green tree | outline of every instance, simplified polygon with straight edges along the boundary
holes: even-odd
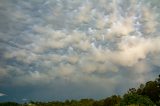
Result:
[[[136,92],[137,94],[142,95],[143,90],[145,86],[144,84],[141,84],[139,88],[138,88]]]
[[[13,102],[6,102],[4,103],[0,103],[0,106],[20,106],[20,104]]]
[[[134,105],[147,106],[154,106],[154,103],[150,100],[151,99],[145,96],[134,94],[125,94],[121,102],[120,106],[126,106],[136,104]]]
[[[158,102],[160,99],[160,88],[157,82],[155,81],[151,81],[147,82],[142,92],[142,95],[146,95],[147,96],[154,102]]]
[[[94,101],[93,106],[104,106],[104,100],[100,100],[98,101]]]
[[[128,94],[136,94],[137,92],[136,88],[130,88],[128,92]]]
[[[121,100],[121,97],[119,96],[114,95],[110,97],[109,97],[104,100],[104,106],[115,106],[119,104]]]

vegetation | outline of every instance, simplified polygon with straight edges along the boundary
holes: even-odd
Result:
[[[123,97],[115,95],[111,96],[112,97],[107,97],[106,99],[95,101],[97,100],[89,99],[82,99],[78,101],[76,100],[67,100],[64,102],[57,101],[49,102],[37,102],[31,101],[28,103],[20,104],[12,102],[10,102],[0,103],[0,106],[160,106],[160,74],[159,77],[154,81],[148,81],[144,86],[142,83],[138,89],[134,88],[129,89],[127,93],[123,95]]]

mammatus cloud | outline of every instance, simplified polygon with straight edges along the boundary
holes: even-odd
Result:
[[[17,1],[14,3],[10,0],[2,0],[0,4],[0,15],[1,13],[0,22],[0,44],[1,42],[0,51],[0,78],[2,82],[0,85],[8,85],[9,83],[17,87],[30,86],[28,87],[42,86],[46,85],[47,89],[51,89],[50,92],[54,92],[57,88],[62,86],[67,88],[67,90],[73,89],[73,91],[78,92],[74,89],[79,89],[80,95],[83,90],[92,87],[90,95],[91,96],[93,92],[104,91],[106,95],[110,95],[115,92],[121,93],[125,90],[123,86],[132,87],[130,86],[145,82],[148,79],[152,79],[155,74],[153,72],[155,68],[160,66],[159,62],[160,52],[159,21],[159,11],[153,3],[153,1],[148,2],[144,0],[129,0],[131,1],[123,0],[115,0],[111,1],[107,0],[86,0],[78,0],[74,1],[70,0],[65,1],[63,0],[53,0]],[[121,90],[116,90],[117,86],[120,86]],[[84,92],[80,97],[86,96]],[[123,82],[127,80],[129,84]]]
[[[159,37],[153,38],[144,38],[132,36],[133,37],[128,37],[123,40],[125,41],[120,42],[118,46],[119,51],[114,53],[111,53],[113,58],[116,62],[120,62],[118,64],[124,65],[127,66],[132,66],[142,60],[145,60],[149,54],[153,56],[157,56],[155,54],[158,52],[160,52],[160,49],[157,48],[158,45],[160,45],[159,41],[160,41]]]
[[[8,74],[7,70],[3,69],[5,68],[0,68],[0,78],[6,77]]]

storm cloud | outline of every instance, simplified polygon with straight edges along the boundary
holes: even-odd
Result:
[[[7,100],[21,101],[23,98],[36,100],[56,100],[88,98],[95,98],[97,99],[106,97],[116,93],[117,94],[123,94],[128,88],[137,86],[139,84],[155,78],[155,76],[159,73],[160,61],[160,38],[159,33],[160,25],[159,6],[160,2],[157,0],[148,1],[150,0],[81,0],[24,0],[1,0],[0,3],[0,92],[4,92],[8,95],[3,97],[4,93],[0,93],[0,99]]]

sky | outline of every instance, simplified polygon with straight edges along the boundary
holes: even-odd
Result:
[[[73,99],[89,98],[98,99],[102,99],[114,94],[121,95],[125,93],[130,88],[139,86],[140,84],[150,80],[154,80],[160,73],[160,0],[0,0],[0,101],[11,101],[22,102],[31,100],[46,101]]]

